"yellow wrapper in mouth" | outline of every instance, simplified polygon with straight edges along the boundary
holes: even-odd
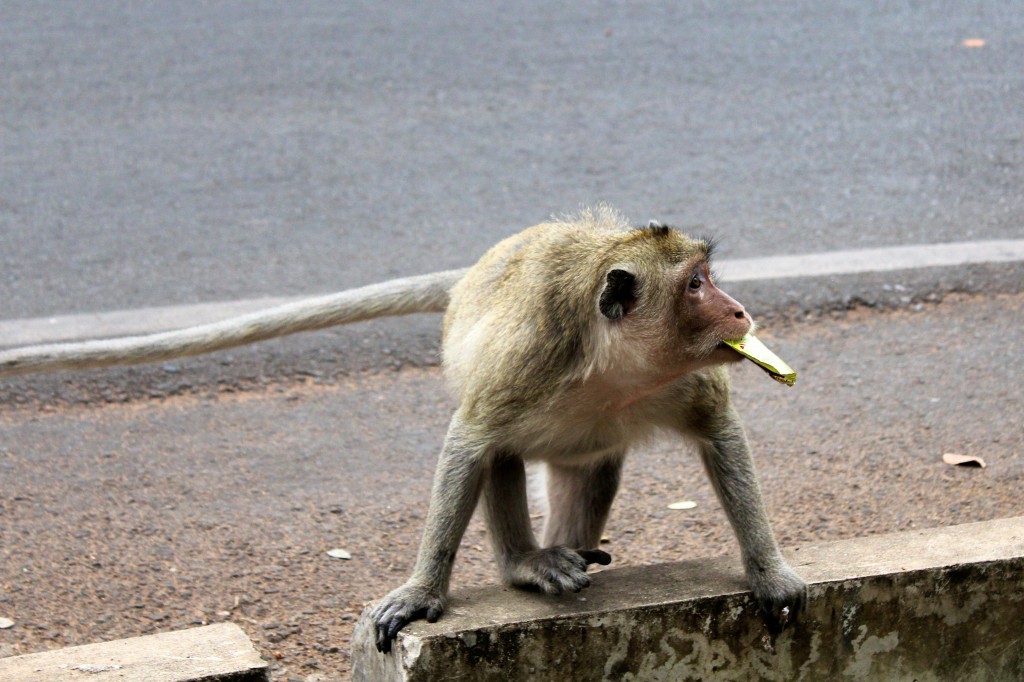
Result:
[[[754,362],[761,367],[774,379],[789,386],[793,386],[796,381],[796,372],[770,350],[756,337],[749,334],[738,340],[723,342],[745,357]]]

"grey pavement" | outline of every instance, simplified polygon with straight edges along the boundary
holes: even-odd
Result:
[[[722,256],[740,258],[868,247],[1021,237],[1024,212],[1024,11],[1002,0],[889,3],[877,1],[753,3],[466,3],[448,7],[412,2],[116,2],[85,0],[45,3],[14,0],[0,6],[0,320],[327,292],[392,277],[469,264],[500,237],[559,212],[604,199],[639,221],[656,218],[722,237]],[[962,45],[971,37],[986,41],[979,49]],[[414,324],[399,337],[426,333]]]

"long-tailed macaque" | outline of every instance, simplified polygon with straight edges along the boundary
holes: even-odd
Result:
[[[729,397],[729,378],[723,365],[743,358],[721,342],[752,332],[753,322],[742,306],[715,286],[710,270],[711,244],[656,223],[630,230],[616,213],[601,208],[571,220],[540,225],[503,241],[488,252],[453,288],[443,327],[443,359],[446,378],[459,401],[438,461],[424,534],[412,576],[372,609],[379,650],[387,652],[397,632],[412,619],[436,620],[444,611],[452,564],[465,528],[480,498],[503,581],[555,594],[588,586],[587,564],[611,561],[598,547],[628,447],[658,431],[672,431],[697,443],[707,471],[738,538],[753,594],[769,627],[776,630],[804,607],[806,586],[782,557],[768,522],[745,435]],[[527,511],[524,462],[539,459],[547,463],[549,511],[540,545],[533,536]]]
[[[587,565],[609,563],[610,556],[597,548],[629,447],[659,432],[675,433],[696,443],[707,472],[738,539],[748,580],[766,625],[776,632],[804,608],[806,586],[782,557],[769,524],[743,428],[730,402],[728,373],[723,365],[743,358],[722,343],[751,331],[754,323],[741,305],[715,286],[710,269],[712,244],[656,223],[633,229],[613,210],[603,207],[537,226],[498,243],[472,268],[386,283],[202,327],[145,337],[0,351],[0,374],[160,360],[370,317],[444,309],[443,358],[445,377],[459,402],[438,460],[425,529],[412,576],[371,610],[379,650],[387,652],[400,629],[415,619],[437,620],[445,609],[453,560],[470,518],[480,499],[500,572],[505,583],[555,594],[588,586]],[[526,499],[525,461],[544,460],[548,470],[549,513],[540,544],[531,529]]]

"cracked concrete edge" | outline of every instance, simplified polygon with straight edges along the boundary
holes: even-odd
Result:
[[[719,261],[715,264],[725,288],[759,317],[795,310],[808,311],[845,307],[855,302],[870,305],[902,305],[917,299],[953,292],[984,293],[1016,293],[1024,291],[1024,240],[1000,240],[866,249]],[[0,348],[146,334],[212,322],[306,298],[299,296],[266,298],[19,319],[0,320]]]
[[[0,659],[0,679],[23,682],[75,682],[85,680],[92,682],[136,681],[155,682],[270,682],[269,666],[260,656],[248,637],[236,624],[221,623],[207,626],[73,647]]]
[[[1024,600],[1024,517],[805,545],[786,552],[795,568],[809,582],[809,605],[796,624],[773,640],[762,627],[737,558],[725,557],[600,571],[586,592],[555,597],[491,586],[455,592],[448,613],[433,625],[417,620],[400,633],[391,654],[382,655],[375,650],[373,628],[364,612],[352,639],[354,680],[504,679],[560,680],[573,679],[773,680],[778,679],[941,680],[1024,679],[1024,632],[1018,627]]]

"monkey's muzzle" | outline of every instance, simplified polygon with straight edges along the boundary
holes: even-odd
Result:
[[[724,341],[723,344],[757,364],[768,373],[770,377],[789,386],[793,386],[796,381],[796,372],[786,363],[754,336],[749,334],[740,339],[731,341]]]

